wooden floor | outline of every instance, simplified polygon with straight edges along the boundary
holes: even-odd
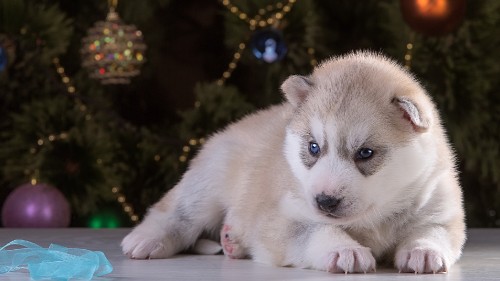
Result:
[[[122,238],[130,229],[104,229],[98,230],[82,229],[13,229],[0,228],[0,247],[15,239],[24,239],[38,244],[45,247],[52,243],[72,248],[82,248],[103,251],[114,267],[114,272],[94,280],[114,280],[118,279],[131,280],[235,280],[239,281],[254,280],[331,280],[339,281],[350,280],[424,280],[428,281],[441,280],[469,280],[473,281],[488,280],[500,280],[500,229],[469,229],[468,241],[462,259],[446,274],[426,275],[404,274],[398,274],[395,269],[387,268],[377,268],[377,273],[365,274],[331,274],[323,272],[290,268],[279,268],[253,262],[249,260],[230,260],[221,255],[214,256],[183,255],[163,260],[131,260],[122,255],[119,245]],[[0,276],[0,280],[30,280],[28,272],[12,272]]]

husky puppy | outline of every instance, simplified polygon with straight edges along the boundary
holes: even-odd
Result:
[[[219,233],[225,254],[232,258],[249,257],[257,261],[280,266],[290,266],[336,272],[369,272],[375,270],[377,260],[390,260],[400,272],[430,273],[445,272],[460,257],[465,238],[465,231],[462,195],[455,168],[454,157],[435,106],[425,91],[407,71],[382,55],[366,52],[358,52],[328,60],[318,66],[309,77],[292,75],[281,85],[287,102],[252,114],[211,137],[195,158],[179,183],[151,208],[144,220],[122,241],[123,253],[134,259],[166,258],[193,246],[202,233]]]

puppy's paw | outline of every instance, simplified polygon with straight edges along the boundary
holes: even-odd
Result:
[[[235,259],[242,259],[246,257],[246,252],[244,248],[239,243],[231,230],[231,226],[225,224],[222,228],[221,233],[221,243],[223,250],[224,254],[230,258]]]
[[[400,272],[429,273],[435,273],[446,272],[447,268],[446,263],[444,257],[440,252],[436,250],[419,247],[416,247],[410,250],[402,249],[397,252],[395,258],[395,264]]]
[[[147,259],[166,258],[171,256],[175,254],[175,250],[173,246],[169,244],[166,238],[162,238],[154,235],[150,233],[138,230],[134,230],[123,239],[121,244],[123,253],[129,257],[133,259]]]
[[[358,272],[365,273],[375,271],[376,267],[376,263],[375,259],[371,253],[371,249],[364,247],[360,247],[356,248],[345,248],[333,251],[330,253],[327,271],[334,273],[353,273]]]

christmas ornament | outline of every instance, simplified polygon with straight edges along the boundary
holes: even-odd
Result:
[[[457,28],[463,20],[465,13],[465,0],[400,0],[400,5],[403,18],[412,29],[423,34],[430,36],[438,36],[447,34]]]
[[[121,222],[118,215],[114,212],[109,210],[105,210],[98,213],[90,217],[88,226],[91,228],[117,228],[121,226]]]
[[[284,41],[282,33],[278,30],[273,28],[263,29],[256,32],[253,35],[250,42],[250,46],[253,54],[257,59],[264,61],[268,63],[273,63],[282,59],[283,59],[287,51],[287,47]]]
[[[17,188],[11,192],[4,203],[2,210],[2,220],[5,227],[68,227],[70,223],[70,206],[63,194],[58,189],[46,184],[35,184],[27,183]]]
[[[6,35],[0,33],[0,73],[7,70],[7,69],[11,63],[15,60],[16,50],[14,41]]]
[[[286,46],[283,42],[283,38],[280,32],[274,28],[279,26],[287,13],[289,13],[297,0],[285,0],[278,2],[273,5],[268,5],[264,8],[259,9],[257,14],[252,17],[233,4],[230,0],[223,0],[222,3],[233,15],[248,24],[248,28],[252,32],[259,28],[263,31],[254,33],[251,44],[253,44],[252,48],[257,58],[271,63],[282,58],[287,50]],[[242,56],[243,52],[248,45],[241,41],[233,55],[233,59],[229,62],[227,70],[222,73],[222,77],[217,80],[217,85],[223,86],[225,81],[230,78]],[[255,37],[265,37],[264,32],[271,30],[280,35],[267,35],[269,40],[261,41]]]
[[[4,71],[7,67],[8,60],[7,59],[6,49],[4,49],[0,44],[0,72]]]
[[[99,21],[93,27],[88,30],[88,35],[82,41],[83,45],[81,50],[82,58],[82,65],[90,71],[90,77],[100,80],[102,84],[125,84],[130,83],[130,78],[140,73],[140,66],[145,62],[144,53],[146,46],[143,42],[142,32],[133,25],[125,25],[120,19],[115,9],[117,4],[117,0],[110,2],[109,12],[105,21]]]

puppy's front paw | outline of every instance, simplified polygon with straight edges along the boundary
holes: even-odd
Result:
[[[446,264],[445,260],[443,256],[440,252],[436,250],[419,247],[414,248],[410,250],[401,249],[397,252],[395,258],[395,264],[400,272],[428,273],[434,273],[445,272],[447,271]]]
[[[161,238],[154,235],[150,233],[138,230],[134,230],[124,238],[121,244],[122,248],[124,254],[131,258],[136,259],[141,259],[164,258],[169,257],[175,254],[175,249],[173,249],[172,245],[168,245],[166,238]]]
[[[375,259],[371,253],[371,249],[364,247],[357,248],[346,248],[330,252],[327,271],[335,273],[348,273],[361,272],[365,273],[368,272],[375,271],[376,265]]]
[[[239,244],[239,243],[231,230],[231,226],[224,224],[221,231],[221,243],[223,250],[224,254],[230,258],[235,259],[242,259],[247,257],[245,249]]]

